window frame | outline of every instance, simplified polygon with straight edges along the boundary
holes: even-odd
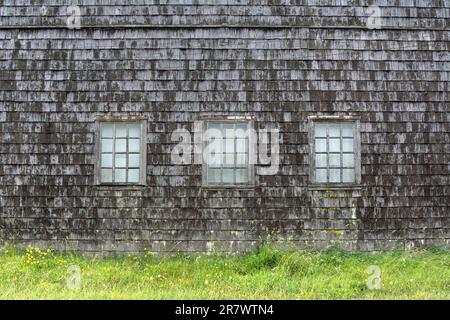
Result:
[[[95,120],[95,148],[94,152],[95,156],[95,173],[94,177],[95,185],[102,186],[146,186],[147,168],[147,120],[145,116],[97,116]],[[102,156],[101,147],[101,123],[112,123],[127,122],[125,123],[134,122],[140,124],[140,163],[139,170],[140,168],[139,182],[101,182],[101,154]]]
[[[309,183],[311,187],[326,187],[330,188],[334,187],[338,188],[353,187],[358,187],[361,183],[361,158],[360,117],[358,116],[308,116],[309,123],[308,126],[309,154]],[[354,162],[355,182],[316,182],[316,168],[315,161],[316,157],[315,144],[316,137],[315,136],[315,124],[320,122],[325,123],[335,123],[350,122],[354,123],[353,130],[354,135],[353,138]],[[342,171],[342,166],[338,168]]]
[[[201,145],[202,171],[202,187],[214,189],[225,189],[229,188],[238,189],[253,188],[255,185],[255,164],[252,160],[256,156],[256,152],[252,157],[251,153],[254,152],[254,147],[255,143],[253,135],[248,135],[248,162],[247,166],[248,174],[248,182],[236,184],[237,183],[224,183],[216,184],[208,183],[208,165],[203,157],[203,152],[205,149],[207,141],[205,135],[208,123],[212,122],[225,123],[234,123],[238,122],[247,123],[248,130],[253,131],[254,129],[254,118],[249,116],[228,116],[226,117],[205,117],[201,119],[201,131],[202,141]]]

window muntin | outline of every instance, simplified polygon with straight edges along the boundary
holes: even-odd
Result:
[[[142,174],[145,169],[143,165],[144,150],[142,140],[142,121],[127,122],[123,121],[113,122],[104,122],[99,124],[100,135],[99,166],[100,166],[99,183],[104,184],[141,184],[144,175]]]
[[[220,121],[212,120],[205,122],[204,131],[205,145],[206,149],[204,162],[205,168],[204,173],[206,176],[203,183],[210,186],[220,185],[218,186],[229,185],[247,185],[251,184],[252,169],[249,162],[249,137],[250,121],[228,120]]]
[[[359,171],[358,164],[358,153],[357,142],[356,121],[313,121],[313,157],[312,162],[314,165],[313,172],[313,182],[319,184],[353,184],[358,182],[358,175]]]

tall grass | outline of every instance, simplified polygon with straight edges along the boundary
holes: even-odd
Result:
[[[156,257],[148,253],[142,255],[110,258],[89,258],[67,253],[57,253],[33,248],[27,251],[9,248],[0,251],[0,299],[7,299],[450,299],[450,251],[437,248],[419,251],[392,251],[381,253],[352,253],[333,248],[322,251],[310,251],[264,245],[256,252],[236,256],[210,255],[189,256],[183,255]],[[71,276],[68,267],[74,265],[80,268],[81,284],[80,289],[68,289],[67,278]],[[381,272],[381,289],[369,289],[367,283],[372,274],[368,270],[368,266],[377,266]]]

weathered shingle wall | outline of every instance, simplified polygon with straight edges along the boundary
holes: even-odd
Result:
[[[25,26],[65,26],[67,17],[73,13],[68,7],[79,5],[83,25],[140,25],[144,24],[159,25],[247,25],[265,27],[274,27],[282,25],[321,26],[365,26],[369,16],[376,14],[368,7],[375,5],[380,7],[380,13],[385,27],[421,28],[444,28],[449,26],[450,10],[450,0],[283,0],[136,0],[130,1],[118,0],[0,0],[0,25]]]
[[[0,239],[22,243],[50,244],[56,247],[98,251],[119,250],[139,251],[145,247],[161,251],[241,250],[253,247],[269,236],[289,240],[302,245],[324,246],[336,242],[350,249],[378,250],[397,245],[403,248],[418,245],[450,243],[450,210],[450,114],[449,110],[450,46],[448,30],[317,28],[289,28],[199,28],[90,28],[75,30],[49,28],[37,29],[3,28],[0,34]],[[279,127],[282,139],[280,171],[274,176],[257,176],[254,190],[206,190],[201,188],[201,167],[197,165],[175,165],[170,162],[170,152],[175,144],[169,140],[174,129],[184,127],[192,131],[194,122],[202,115],[255,115],[257,128]],[[362,189],[349,191],[316,191],[308,189],[308,115],[342,115],[350,113],[361,116],[362,162]],[[94,187],[94,116],[105,114],[128,115],[146,115],[148,119],[147,187],[135,189]],[[434,28],[441,28],[449,9],[446,1],[419,1],[424,5],[408,9],[414,19],[427,12],[440,12],[433,18]],[[233,16],[219,6],[201,10],[189,24],[212,22],[211,9],[230,20]],[[32,18],[14,20],[11,3],[4,0],[1,13],[11,18],[5,25],[42,23]],[[132,7],[120,7],[129,13],[113,23],[141,22],[139,15],[132,16]],[[169,17],[180,10],[154,4],[148,10],[155,10],[155,18],[166,18],[158,10],[166,10]],[[262,24],[267,15],[252,15],[250,9],[239,21],[248,24],[259,18]],[[300,5],[276,7],[283,12],[312,9]],[[118,8],[97,3],[97,8],[105,14]],[[322,15],[314,23],[324,23],[328,10],[321,5]],[[101,15],[90,20],[104,24]],[[186,6],[188,13],[199,9]]]

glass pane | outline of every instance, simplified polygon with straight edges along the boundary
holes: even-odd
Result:
[[[222,153],[223,147],[222,139],[214,138],[213,137],[211,141],[210,139],[206,146],[206,149],[208,153]]]
[[[213,141],[217,142],[218,139],[221,143],[222,141],[222,137],[221,124],[216,122],[208,122],[207,125],[207,129],[205,133],[205,139],[208,141]]]
[[[106,167],[111,168],[112,166],[112,154],[102,154],[101,157],[101,167]]]
[[[329,157],[329,166],[332,167],[340,167],[340,154],[330,154]]]
[[[329,152],[340,152],[340,139],[329,139]]]
[[[245,153],[238,153],[236,156],[236,166],[239,167],[245,167],[247,164],[247,154]]]
[[[126,152],[126,139],[116,139],[115,142],[115,152]]]
[[[223,177],[223,183],[233,183],[234,181],[234,169],[223,169],[223,174],[222,179]]]
[[[245,139],[237,139],[236,142],[236,152],[240,152],[242,153],[247,152],[247,140]]]
[[[340,137],[340,124],[337,124],[333,123],[329,125],[329,137]]]
[[[236,183],[248,183],[248,173],[247,169],[237,169],[236,172]]]
[[[223,162],[223,156],[222,154],[214,153],[209,153],[207,159],[207,165],[210,167],[221,167]]]
[[[315,126],[315,137],[326,137],[326,131],[327,125],[324,123],[316,123]]]
[[[112,152],[113,150],[113,140],[111,139],[102,139],[101,144],[101,152]]]
[[[129,149],[128,152],[139,152],[140,150],[140,139],[129,139],[128,141],[129,145]]]
[[[353,131],[354,125],[354,123],[350,122],[346,122],[342,123],[342,136],[345,137],[353,137],[354,133]]]
[[[244,122],[238,122],[240,123],[236,123],[235,126],[236,130],[244,131],[245,132],[248,128],[248,123]]]
[[[208,131],[208,133],[205,137],[206,140],[204,141],[207,141],[207,146],[209,150],[215,150],[218,152],[222,153],[222,151],[224,148],[223,144],[223,140],[221,136],[222,135],[218,136],[214,133],[219,132],[214,130],[212,131]]]
[[[343,139],[343,152],[353,152],[353,139]]]
[[[140,170],[138,169],[129,169],[128,172],[128,182],[135,183],[139,183],[140,178],[139,176]]]
[[[246,139],[248,133],[247,131],[248,127],[247,123],[238,123],[237,125],[236,123],[235,136],[238,138]]]
[[[115,182],[126,182],[126,169],[116,169],[115,172]]]
[[[116,154],[115,157],[115,167],[118,168],[122,168],[126,167],[126,154]]]
[[[102,123],[101,126],[101,134],[102,138],[112,138],[113,136],[113,129],[114,127],[112,123]]]
[[[128,167],[139,167],[140,165],[140,154],[129,154],[128,157]]]
[[[208,183],[217,183],[217,184],[221,182],[221,169],[209,169],[208,172]]]
[[[327,169],[316,169],[316,182],[319,183],[326,183],[327,181]]]
[[[354,154],[343,154],[343,167],[354,167]]]
[[[343,182],[346,183],[350,183],[355,182],[355,174],[353,169],[343,169]]]
[[[216,121],[209,121],[211,122],[207,122],[207,129],[214,129],[221,130],[221,123]]]
[[[224,142],[224,147],[225,151],[223,152],[228,153],[233,153],[234,151],[234,139],[225,139],[223,140]]]
[[[338,169],[330,169],[329,172],[330,176],[329,178],[329,182],[333,183],[337,183],[341,182],[340,177],[340,170]]]
[[[138,123],[134,123],[136,124],[129,124],[129,137],[134,138],[139,138],[140,136],[140,124]]]
[[[235,154],[233,153],[229,153],[225,154],[225,166],[232,167],[234,166],[234,162]]]
[[[101,169],[101,182],[106,183],[108,183],[112,182],[112,169]]]
[[[326,152],[326,139],[316,139],[315,142],[315,151],[318,152]]]
[[[316,154],[315,165],[317,167],[327,167],[327,155],[325,154]]]
[[[117,123],[116,126],[116,138],[121,137],[123,138],[126,137],[126,124],[124,123]]]
[[[222,135],[223,133],[223,138],[234,138],[235,136],[234,124],[230,123],[225,123],[223,124],[223,128]]]

